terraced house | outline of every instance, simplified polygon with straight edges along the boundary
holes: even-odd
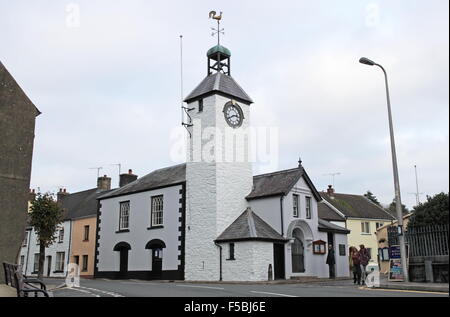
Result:
[[[372,261],[377,261],[378,253],[378,241],[376,233],[378,228],[390,223],[396,219],[393,216],[380,206],[372,202],[362,195],[335,193],[334,188],[330,185],[326,192],[320,192],[324,202],[319,206],[319,213],[320,217],[342,227],[346,228],[351,231],[348,237],[348,242],[349,246],[355,246],[359,248],[359,244],[364,244],[366,248],[370,251]]]
[[[65,277],[67,273],[68,263],[75,263],[79,265],[81,276],[86,278],[93,277],[95,250],[95,235],[97,216],[97,197],[102,194],[110,191],[111,179],[106,176],[98,177],[97,183],[97,187],[87,190],[70,194],[65,189],[61,189],[57,194],[58,203],[62,209],[64,214],[63,221],[59,226],[55,234],[56,241],[51,245],[45,249],[44,276],[51,277]],[[34,228],[27,226],[26,233],[20,253],[18,262],[22,265],[24,274],[29,275],[35,275],[38,273],[39,259],[39,242]]]

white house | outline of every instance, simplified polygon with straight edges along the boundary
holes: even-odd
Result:
[[[209,50],[207,54],[208,69],[206,78],[185,98],[190,119],[187,126],[190,135],[187,154],[187,163],[157,170],[135,181],[99,197],[99,208],[97,226],[97,244],[95,277],[157,279],[177,279],[211,281],[222,280],[267,280],[271,271],[274,278],[289,278],[297,276],[328,277],[329,272],[326,260],[328,245],[332,245],[335,251],[336,276],[348,276],[347,230],[318,218],[317,203],[322,199],[300,163],[297,168],[253,177],[249,154],[249,139],[245,132],[250,125],[252,100],[231,76],[230,62],[231,52],[220,44]],[[230,132],[243,137],[242,142],[227,142],[226,137]]]
[[[59,225],[55,235],[56,241],[51,245],[45,249],[44,276],[49,277],[65,277],[67,272],[68,256],[70,253],[71,219],[66,219]],[[38,237],[33,227],[27,226],[25,238],[19,256],[19,264],[22,265],[23,273],[30,276],[38,274],[39,264],[39,251],[40,247]]]

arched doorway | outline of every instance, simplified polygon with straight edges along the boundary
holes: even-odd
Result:
[[[292,261],[292,272],[295,273],[304,273],[305,271],[304,250],[303,235],[300,229],[299,228],[295,228],[292,233],[293,241],[294,239],[292,246],[291,245]]]
[[[116,251],[120,252],[119,276],[121,278],[122,278],[126,277],[128,270],[128,253],[130,249],[131,251],[131,247],[128,243],[124,242],[120,242],[115,245],[115,246],[113,250]]]
[[[145,249],[151,249],[152,259],[152,272],[151,277],[154,279],[160,279],[162,275],[163,250],[166,246],[164,242],[162,240],[158,239],[154,239],[150,241],[146,245]]]

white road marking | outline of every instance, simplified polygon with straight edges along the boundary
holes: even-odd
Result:
[[[289,297],[296,297],[298,296],[285,294],[276,293],[266,292],[254,291],[250,291],[253,293],[263,294],[272,295],[280,296]]]
[[[93,288],[83,287],[80,286],[79,288],[92,291],[94,292],[98,292],[104,294],[114,297],[124,297],[124,296],[114,292],[106,291],[101,290]]]
[[[71,288],[66,288],[72,290],[73,290],[84,293],[97,297],[100,297],[100,295],[97,295],[85,290],[73,287]]]
[[[224,288],[216,287],[202,286],[186,285],[181,285],[177,284],[176,286],[180,287],[184,287],[199,288],[211,289],[224,290]]]

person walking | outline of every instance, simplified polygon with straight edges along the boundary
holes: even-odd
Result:
[[[335,277],[335,253],[332,244],[329,244],[328,257],[327,255],[326,263],[329,267],[329,277],[330,279],[334,279]]]
[[[370,255],[368,251],[362,243],[360,246],[359,255],[359,257],[362,274],[361,273],[363,284],[366,278],[366,268],[368,264],[370,259]]]
[[[350,262],[352,265],[353,280],[355,285],[356,284],[361,285],[361,264],[359,254],[357,248],[352,246],[350,249]]]

